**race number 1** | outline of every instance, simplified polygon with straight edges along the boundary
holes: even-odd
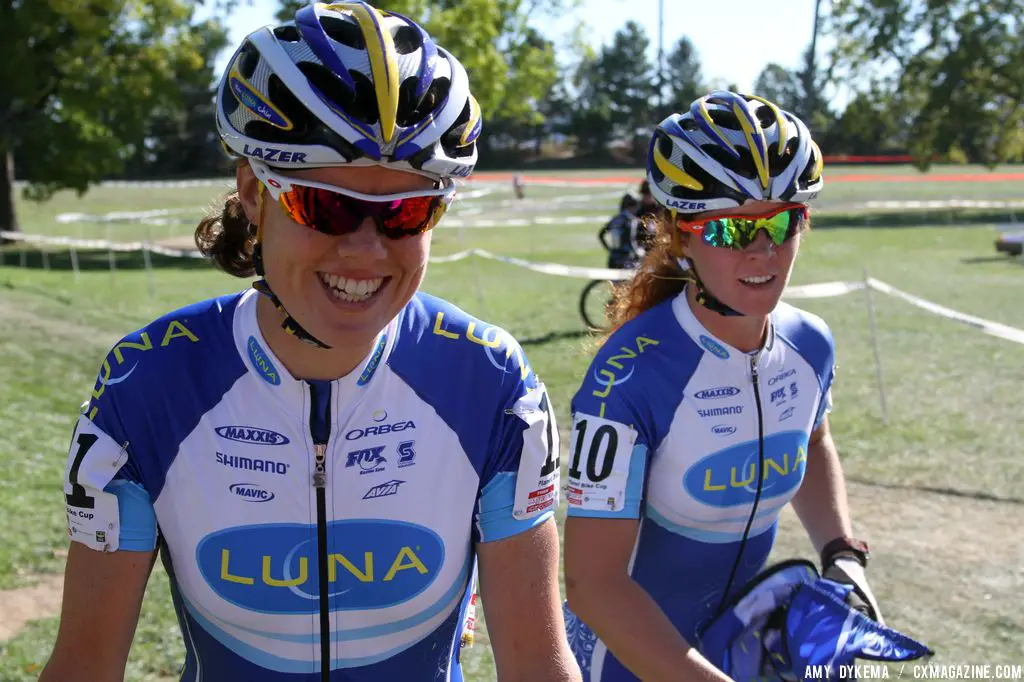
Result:
[[[637,435],[636,430],[625,424],[578,412],[574,418],[570,451],[568,499],[570,505],[586,510],[618,512],[624,509],[631,455]]]

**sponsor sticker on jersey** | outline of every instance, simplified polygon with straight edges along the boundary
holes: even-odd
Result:
[[[224,453],[218,451],[216,454],[216,461],[226,467],[236,469],[247,471],[270,473],[280,475],[286,475],[290,464],[275,460],[263,458],[253,458],[241,456],[237,456]]]
[[[358,440],[367,436],[378,436],[415,429],[417,425],[411,420],[407,420],[353,429],[347,432],[345,436],[346,440],[353,441]]]
[[[234,495],[248,502],[263,503],[273,500],[275,496],[273,492],[263,486],[253,483],[236,483],[229,486],[229,491]]]
[[[416,463],[415,441],[414,440],[400,442],[397,448],[398,456],[398,467],[401,468],[412,466]]]
[[[381,455],[386,446],[374,446],[376,447],[367,448],[351,451],[347,453],[346,468],[350,468],[358,466],[360,470],[360,475],[374,473],[384,471],[387,463],[387,459]]]
[[[258,342],[254,336],[249,336],[247,344],[248,352],[248,356],[253,367],[256,371],[266,382],[276,386],[281,384],[281,379],[277,369],[267,353]]]
[[[784,370],[769,379],[768,384],[769,386],[773,386],[777,383],[786,379],[791,376],[796,374],[796,369],[787,369],[789,370]]]
[[[286,445],[291,441],[284,435],[271,430],[247,426],[231,425],[215,427],[215,431],[220,437],[237,442],[268,445]]]
[[[400,487],[405,481],[395,479],[378,485],[371,488],[365,493],[362,499],[366,500],[389,496],[397,494]]]
[[[792,406],[785,409],[780,415],[778,419],[779,422],[785,421],[791,418],[796,408]]]
[[[726,436],[734,434],[737,430],[737,427],[733,425],[721,424],[712,427],[712,433],[719,436]]]
[[[729,358],[730,354],[720,343],[709,337],[702,334],[699,338],[700,345],[714,356],[720,359],[725,360]]]
[[[741,393],[740,388],[729,386],[721,387],[703,389],[694,394],[694,398],[701,400],[715,400],[735,396]]]
[[[376,371],[379,365],[384,352],[387,341],[387,333],[382,333],[373,353],[368,363],[362,372],[357,382],[357,386],[364,386],[369,382]]]
[[[196,558],[200,572],[207,585],[223,599],[244,609],[269,614],[316,614],[319,608],[318,556],[315,541],[316,525],[288,523],[239,526],[210,533],[197,544]],[[360,611],[385,608],[407,602],[428,588],[436,579],[445,555],[445,547],[439,535],[432,530],[417,524],[381,519],[329,521],[327,532],[332,541],[327,559],[327,580],[331,611]]]
[[[720,450],[697,461],[685,472],[682,482],[683,488],[698,501],[711,506],[722,508],[750,505],[758,489],[759,448],[757,440],[751,440]],[[764,440],[764,463],[761,472],[762,499],[791,493],[800,483],[806,466],[808,435],[801,431],[787,431],[766,436]]]
[[[743,411],[743,406],[739,405],[734,406],[707,408],[697,408],[697,412],[701,419],[706,419],[727,416],[741,415]]]

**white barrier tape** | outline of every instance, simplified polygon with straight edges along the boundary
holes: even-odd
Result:
[[[144,211],[111,212],[101,215],[93,215],[81,213],[63,213],[56,216],[56,222],[64,224],[82,222],[145,222],[149,220],[176,214],[189,213],[200,215],[206,209],[200,207],[194,208],[158,209]]]
[[[517,218],[502,220],[483,219],[463,220],[456,218],[448,218],[437,225],[434,229],[451,228],[471,228],[510,227],[520,227],[534,225],[556,225],[587,224],[602,225],[608,220],[607,215],[603,214],[566,216],[537,216],[529,218]]]
[[[965,323],[991,335],[1018,343],[1024,344],[1024,330],[1018,329],[956,311],[907,293],[878,280],[869,277],[868,283],[873,289],[901,299],[913,305],[943,317]]]
[[[944,200],[899,200],[867,201],[857,207],[867,208],[894,208],[898,209],[911,208],[936,208],[940,209],[951,208],[1024,208],[1024,200],[983,200],[961,199],[946,199]]]
[[[630,279],[634,274],[633,270],[582,267],[546,262],[535,262],[513,257],[501,256],[482,249],[470,249],[446,256],[431,257],[430,262],[440,264],[456,262],[474,256],[510,264],[544,274],[577,278],[620,281]],[[884,282],[869,277],[867,285],[873,289],[898,298],[934,314],[970,325],[988,334],[1024,345],[1024,331],[1013,327],[956,311],[902,291]],[[197,251],[174,249],[143,242],[116,242],[23,234],[19,232],[0,232],[0,238],[36,244],[47,244],[123,252],[144,250],[172,257],[204,258]],[[784,295],[789,298],[817,298],[834,297],[864,289],[865,282],[828,282],[788,287]]]

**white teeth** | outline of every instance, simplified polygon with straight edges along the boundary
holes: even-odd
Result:
[[[349,279],[326,273],[320,273],[321,280],[331,288],[333,294],[340,299],[351,302],[367,300],[383,285],[384,278],[367,279]]]
[[[774,276],[768,275],[766,276],[762,276],[742,278],[741,281],[752,284],[760,284],[765,283],[773,279]]]

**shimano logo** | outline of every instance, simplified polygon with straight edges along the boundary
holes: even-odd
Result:
[[[407,421],[400,421],[389,424],[384,424],[377,426],[371,426],[364,428],[359,428],[348,431],[345,436],[346,440],[352,441],[360,439],[367,436],[378,435],[383,435],[417,428],[412,420]]]
[[[392,480],[376,486],[368,490],[362,499],[372,499],[396,494],[398,492],[399,486],[405,482],[400,480]]]
[[[796,371],[795,369],[784,370],[784,371],[769,379],[768,383],[770,387],[771,386],[779,382],[784,380],[789,377],[795,375]]]
[[[256,484],[244,483],[237,483],[229,486],[229,491],[249,502],[267,502],[275,498],[274,493]]]
[[[241,426],[221,426],[215,428],[215,432],[223,438],[234,441],[240,442],[271,445],[283,445],[291,442],[286,436],[270,430],[253,427]]]
[[[736,427],[732,425],[721,424],[713,427],[711,432],[716,435],[722,436],[731,435],[737,431]]]
[[[694,394],[695,398],[702,400],[711,400],[734,396],[740,394],[740,389],[736,387],[718,387],[716,388],[704,389]]]
[[[706,409],[698,409],[697,411],[700,417],[705,419],[708,418],[725,416],[738,415],[742,413],[743,407],[741,406],[732,406],[730,407],[721,407]]]
[[[288,470],[289,464],[269,459],[264,459],[235,456],[217,452],[216,457],[217,462],[227,467],[237,469],[249,471],[272,473],[279,475],[286,475]]]

